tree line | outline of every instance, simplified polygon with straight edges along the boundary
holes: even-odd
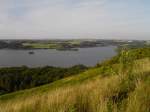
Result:
[[[21,67],[16,67],[4,68],[0,68],[0,94],[3,94],[12,92],[24,89],[32,88],[35,87],[52,82],[60,79],[66,77],[77,74],[86,70],[87,68],[86,66],[82,65],[77,65],[69,68],[51,67],[50,66],[38,68],[29,68],[25,66]]]

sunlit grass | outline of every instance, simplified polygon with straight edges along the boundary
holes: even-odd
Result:
[[[139,60],[134,62],[132,73],[124,72],[126,73],[120,72],[122,73],[116,73],[116,75],[111,75],[105,76],[101,75],[100,69],[98,68],[90,70],[77,76],[67,78],[62,80],[58,83],[53,83],[60,86],[54,86],[54,89],[50,89],[45,92],[45,91],[40,94],[41,92],[34,93],[30,92],[28,94],[24,93],[27,97],[17,97],[13,99],[8,100],[1,100],[0,105],[0,112],[150,112],[150,86],[149,88],[150,80],[150,61],[147,57],[147,59]],[[51,86],[48,87],[51,88]]]

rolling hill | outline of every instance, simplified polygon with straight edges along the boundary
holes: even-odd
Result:
[[[136,49],[122,52],[116,57],[104,62],[104,63],[100,64],[96,67],[89,69],[82,73],[59,80],[49,84],[30,89],[20,91],[0,96],[0,112],[149,112],[150,110],[150,52],[149,48],[142,49]]]

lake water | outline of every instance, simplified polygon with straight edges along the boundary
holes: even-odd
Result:
[[[89,66],[93,66],[102,61],[103,60],[110,58],[115,55],[116,55],[115,48],[117,47],[111,46],[106,46],[108,47],[103,47],[85,48],[79,48],[79,51],[58,51],[53,49],[41,50],[33,50],[35,54],[30,54],[28,53],[32,50],[10,50],[6,49],[0,50],[0,67],[6,67],[17,66],[21,66],[25,65],[31,67],[47,66],[46,65],[52,66],[67,67],[79,64],[83,64]]]

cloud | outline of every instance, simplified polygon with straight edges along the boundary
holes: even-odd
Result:
[[[99,37],[108,38],[117,38],[118,35],[120,39],[121,38],[134,37],[138,37],[145,36],[147,39],[150,34],[146,28],[149,28],[148,24],[150,24],[149,20],[143,20],[143,18],[140,19],[141,15],[136,18],[138,14],[133,14],[138,11],[132,9],[131,7],[128,7],[128,3],[124,2],[120,2],[120,6],[116,4],[110,2],[110,0],[75,0],[77,1],[71,0],[0,0],[0,38],[67,38],[71,37],[86,38],[95,38]],[[117,7],[121,9],[120,12]],[[136,17],[134,18],[131,13]],[[116,1],[118,0],[113,0]]]

